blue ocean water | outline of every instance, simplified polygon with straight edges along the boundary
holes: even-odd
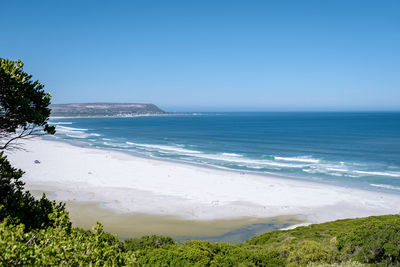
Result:
[[[273,174],[280,176],[359,188],[400,193],[400,112],[386,113],[380,112],[372,113],[362,112],[356,113],[334,112],[311,112],[297,113],[285,112],[279,113],[269,112],[265,113],[207,113],[192,115],[122,118],[52,118],[51,121],[57,128],[56,138],[84,142],[87,146],[118,150],[164,159],[168,159],[244,171]]]

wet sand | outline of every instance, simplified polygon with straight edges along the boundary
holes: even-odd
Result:
[[[286,215],[264,218],[247,217],[231,219],[195,220],[185,219],[181,217],[169,215],[156,215],[141,213],[120,213],[108,208],[102,207],[100,203],[94,202],[82,202],[66,201],[66,207],[69,213],[73,226],[91,230],[97,221],[101,222],[106,232],[117,234],[120,239],[133,238],[148,235],[161,235],[170,236],[178,240],[192,240],[197,239],[204,240],[208,240],[212,242],[221,242],[238,243],[243,242],[254,236],[265,232],[294,226],[305,222],[303,216]],[[55,199],[55,194],[50,191],[37,190],[29,190],[34,196],[38,198],[45,194],[51,199]]]
[[[185,219],[175,216],[155,215],[140,213],[118,213],[110,209],[101,207],[99,203],[87,202],[82,203],[67,201],[67,208],[74,226],[89,229],[98,221],[102,223],[106,231],[112,233],[118,233],[118,236],[122,239],[147,235],[162,235],[171,236],[177,239],[208,239],[206,238],[217,239],[221,235],[220,239],[229,239],[229,235],[226,236],[227,233],[238,234],[233,230],[237,230],[247,226],[258,225],[262,227],[264,225],[265,231],[282,228],[304,222],[299,217],[293,216],[279,216],[268,218],[254,218],[250,217],[230,219],[202,220],[191,220]]]

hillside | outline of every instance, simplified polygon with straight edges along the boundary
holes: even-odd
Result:
[[[400,215],[392,215],[342,220],[327,223],[312,225],[284,231],[277,230],[256,237],[242,244],[212,243],[205,241],[199,241],[175,242],[171,237],[153,236],[148,236],[120,241],[117,237],[105,232],[99,223],[93,228],[93,232],[76,228],[72,228],[68,221],[68,215],[64,212],[51,214],[55,225],[32,231],[24,231],[24,226],[8,224],[6,220],[0,224],[0,265],[64,265],[83,266],[87,265],[104,266],[228,266],[345,266],[353,267],[368,266],[400,266]]]
[[[107,117],[109,116],[122,117],[139,115],[148,114],[165,114],[165,112],[153,104],[127,103],[73,103],[69,104],[54,104],[50,105],[51,110],[52,108],[51,116],[57,117]]]

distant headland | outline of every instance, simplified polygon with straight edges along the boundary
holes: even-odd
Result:
[[[153,104],[131,103],[71,103],[67,104],[53,104],[49,106],[52,110],[51,115],[53,117],[125,117],[151,115],[163,115],[168,113],[162,110]]]

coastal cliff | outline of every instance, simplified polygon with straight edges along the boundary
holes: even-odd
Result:
[[[51,110],[52,108],[51,116],[58,117],[114,117],[124,117],[140,115],[149,114],[165,114],[166,112],[162,110],[153,104],[129,103],[72,103],[68,104],[54,104],[50,105]]]

